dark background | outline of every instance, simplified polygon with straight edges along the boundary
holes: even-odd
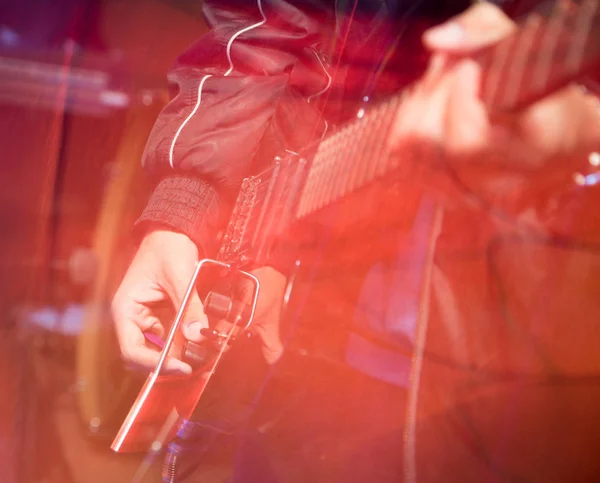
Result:
[[[129,380],[120,369],[106,308],[133,249],[129,231],[148,190],[140,168],[140,155],[152,123],[167,99],[166,71],[179,53],[206,31],[198,1],[121,0],[0,0],[0,315],[0,480],[4,483],[130,481],[142,458],[113,455],[108,448],[116,425],[140,384]],[[161,481],[155,469],[149,481]]]

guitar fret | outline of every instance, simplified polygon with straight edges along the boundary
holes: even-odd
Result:
[[[369,149],[367,153],[365,153],[365,157],[368,161],[366,163],[366,168],[364,172],[364,178],[362,184],[364,184],[370,181],[374,178],[377,171],[379,161],[376,148],[374,143],[369,144]],[[386,111],[385,106],[382,110],[382,115]]]
[[[344,157],[344,149],[339,149],[332,161],[329,167],[330,170],[328,188],[324,197],[324,204],[328,204],[334,200],[334,191],[339,180],[340,173],[342,172],[345,165],[350,154],[355,147],[355,143],[351,141],[356,130],[356,126],[353,124],[349,127],[349,131],[345,133],[346,139],[340,137],[340,143],[348,147]]]
[[[332,147],[337,148],[332,153],[328,153],[328,157],[324,160],[321,175],[322,182],[316,197],[315,210],[319,209],[325,205],[325,199],[327,195],[331,181],[332,175],[332,164],[337,162],[340,156],[340,150],[339,148],[340,140],[343,136],[343,131],[341,131],[336,134],[335,142]]]
[[[389,172],[389,157],[388,146],[384,139],[381,139],[379,143],[376,144],[376,150],[373,155],[378,159],[375,174],[375,179],[383,176]]]
[[[326,167],[327,169],[325,188],[321,197],[320,202],[320,206],[324,206],[328,204],[332,201],[332,190],[335,183],[337,173],[342,163],[342,159],[340,155],[336,154],[335,156],[330,158]]]
[[[575,33],[576,37],[572,44],[567,57],[567,66],[570,72],[576,72],[580,67],[582,63],[584,54],[585,46],[589,37],[590,30],[598,7],[598,0],[587,0],[581,8],[577,17],[576,22]]]
[[[553,3],[547,2],[538,10],[542,15],[529,17],[516,33],[480,54],[478,60],[482,66],[481,99],[490,111],[509,110],[524,106],[563,86],[578,72],[582,73],[598,65],[600,54],[600,30],[597,25],[600,14],[598,0],[577,0],[573,2],[563,0]],[[359,119],[347,125],[321,143],[310,168],[297,210],[298,216],[305,216],[342,197],[357,190],[370,181],[381,178],[406,166],[405,157],[392,156],[386,141],[390,127],[394,121],[396,109],[402,99],[401,94],[372,108],[365,116],[361,110]]]
[[[510,48],[514,41],[514,37],[510,37],[500,42],[493,50],[492,63],[483,87],[484,93],[482,97],[487,106],[494,107],[499,86],[500,88],[504,68],[510,53]]]
[[[354,153],[359,147],[355,145],[350,148],[348,155],[344,163],[343,169],[341,169],[341,173],[339,175],[336,179],[336,182],[333,188],[333,199],[336,199],[341,196],[344,195],[347,187],[348,174],[352,168],[352,166],[356,161],[354,158]]]
[[[334,178],[331,195],[331,199],[335,200],[339,198],[346,188],[344,181],[348,172],[354,163],[358,162],[357,158],[357,154],[363,146],[367,132],[368,126],[366,123],[367,120],[353,121],[353,129],[348,133],[349,137],[345,142],[345,144],[350,146],[345,156],[340,159],[339,163],[339,167]]]
[[[312,197],[315,176],[313,170],[309,170],[306,179],[304,186],[301,190],[300,197],[298,203],[297,212],[299,216],[303,215],[305,211],[310,198]]]
[[[360,159],[355,159],[350,164],[346,178],[345,185],[345,191],[348,193],[352,192],[354,189],[355,180],[360,169]],[[362,151],[364,151],[364,145],[359,156],[362,156]]]
[[[566,8],[563,1],[559,1],[554,6],[553,13],[546,25],[545,34],[542,40],[543,48],[538,56],[538,60],[534,68],[533,81],[532,85],[537,90],[543,90],[546,86],[549,75],[554,53],[556,49],[559,36],[564,27],[566,12]]]
[[[366,163],[368,168],[367,173],[371,171],[376,167],[377,163],[377,158],[375,155],[377,136],[378,132],[373,129],[369,140],[370,142],[364,146],[363,152],[361,154],[361,159]],[[378,113],[378,119],[385,115],[386,105],[384,104],[381,108]]]
[[[315,175],[316,179],[315,188],[309,210],[311,212],[315,210],[317,205],[319,202],[319,196],[324,188],[324,184],[323,171],[324,171],[326,158],[323,153],[321,153],[322,157],[319,163],[315,168],[316,170]]]
[[[372,180],[385,172],[386,168],[386,160],[383,156],[383,151],[386,145],[386,139],[389,133],[389,126],[396,116],[393,116],[394,107],[395,103],[391,101],[384,104],[382,109],[381,116],[383,126],[379,126],[378,130],[374,131],[375,137],[375,141],[372,146],[372,150],[370,154],[371,159],[370,168],[367,173],[367,182]],[[384,125],[383,121],[387,121]]]
[[[364,159],[366,149],[368,149],[368,143],[365,143],[360,151],[359,155],[353,164],[353,165],[349,171],[348,178],[346,190],[349,193],[354,191],[357,187],[359,174],[361,170],[362,166],[361,160]],[[370,119],[374,120],[374,122],[381,118],[382,114],[382,110],[381,106],[375,107],[370,115]]]
[[[320,156],[324,144],[321,144],[314,156],[309,173],[306,187],[303,191],[301,199],[301,214],[303,215],[312,211],[316,200],[317,193],[322,182],[320,175],[322,160]]]
[[[361,118],[352,122],[352,127],[347,134],[348,138],[344,143],[350,147],[345,158],[341,160],[340,164],[343,163],[343,165],[335,179],[334,186],[332,192],[332,199],[336,199],[348,192],[348,187],[347,180],[353,167],[361,162],[359,153],[363,150],[368,138],[368,134],[370,130],[370,123],[373,117],[371,116]]]
[[[309,171],[306,181],[304,189],[302,191],[298,207],[298,212],[299,216],[303,216],[309,209],[314,199],[315,191],[315,186],[317,182],[316,170],[314,164]]]
[[[311,207],[310,206],[310,211],[314,211],[320,207],[323,194],[326,188],[327,176],[327,169],[326,171],[331,154],[331,150],[324,149],[319,160],[317,175],[319,181],[317,185],[317,189],[315,191],[314,200]],[[337,135],[331,141],[337,141]],[[331,147],[333,145],[330,143],[327,147]],[[335,143],[332,144],[335,146]]]
[[[311,212],[316,210],[319,206],[321,202],[323,194],[326,188],[327,179],[326,179],[328,163],[330,162],[332,154],[332,147],[335,147],[335,142],[337,139],[337,133],[336,135],[329,144],[323,147],[323,149],[319,149],[319,156],[317,159],[319,163],[316,167],[316,176],[318,177],[318,181],[313,200],[310,209]]]
[[[345,168],[342,172],[341,176],[339,177],[339,181],[334,192],[334,197],[340,197],[344,195],[348,192],[348,181],[354,165],[360,161],[355,158],[354,153],[349,154],[348,159],[346,163]],[[358,145],[355,150],[358,151]]]
[[[353,180],[353,185],[349,188],[353,191],[354,191],[360,187],[364,182],[364,174],[368,167],[367,163],[362,162],[364,163],[357,163],[357,170],[355,176]]]
[[[344,178],[344,185],[343,189],[344,193],[351,193],[355,188],[352,186],[353,178],[361,164],[364,163],[365,157],[365,152],[368,148],[371,142],[370,139],[373,127],[373,123],[379,118],[379,110],[375,109],[369,116],[365,123],[365,131],[360,144],[353,152],[349,168]]]
[[[386,113],[388,116],[382,116],[382,124],[377,131],[380,137],[376,145],[378,147],[378,151],[376,154],[379,160],[376,175],[381,176],[385,175],[391,169],[389,147],[387,141],[392,126],[396,118],[396,114],[399,107],[401,96],[396,96],[386,105]]]
[[[356,155],[364,143],[368,126],[363,121],[364,118],[360,120],[352,122],[352,127],[349,133],[349,139],[346,140],[346,143],[351,143],[346,157],[338,162],[339,168],[335,174],[330,197],[332,199],[337,199],[344,190],[344,186],[343,179],[345,178],[345,174],[350,168],[352,164],[361,161],[356,159]],[[359,135],[358,139],[355,137]]]
[[[364,153],[369,146],[365,146],[363,150],[362,162],[357,163],[358,165],[356,176],[353,181],[354,181],[353,185],[349,188],[353,191],[361,187],[365,182],[366,178],[366,174],[368,173],[370,166],[372,162],[372,158],[365,162],[365,158]]]
[[[390,107],[390,102],[385,102],[360,119],[348,125],[321,143],[316,153],[302,194],[298,206],[297,216],[304,216],[319,209],[323,206],[353,191],[352,184],[363,184],[354,182],[353,177],[370,162],[365,163],[365,154],[374,147],[381,146],[383,139],[378,139],[384,134],[380,128]],[[381,170],[381,164],[377,165]]]
[[[281,235],[289,224],[290,218],[293,214],[292,208],[301,187],[302,173],[306,167],[308,161],[304,158],[300,158],[290,178],[293,181],[289,187],[289,191],[293,196],[287,196],[281,211],[282,215],[277,225],[276,232],[277,236]]]
[[[532,48],[537,35],[542,25],[542,17],[536,14],[532,14],[527,20],[523,29],[516,38],[517,47],[515,50],[514,61],[508,72],[508,82],[504,91],[502,107],[509,107],[515,106],[521,85],[526,64],[532,52]]]
[[[256,244],[257,238],[260,234],[262,228],[262,224],[268,210],[267,211],[268,204],[272,197],[277,177],[281,168],[281,165],[278,161],[274,168],[271,176],[267,185],[266,193],[264,197],[264,202],[260,210],[258,220],[256,226],[257,227],[253,237],[252,244]]]

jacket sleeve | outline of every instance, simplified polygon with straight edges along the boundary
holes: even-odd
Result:
[[[308,101],[326,90],[329,77],[322,53],[327,44],[334,10],[315,2],[293,1],[232,0],[207,0],[203,7],[206,20],[211,30],[178,58],[167,77],[174,96],[157,119],[144,150],[142,163],[156,187],[135,228],[139,231],[149,224],[159,224],[188,235],[205,254],[213,252],[217,232],[227,219],[228,210],[242,180],[250,171],[262,140],[278,119],[286,126],[279,126],[286,144],[303,142],[292,121],[280,113],[294,109],[298,118],[303,109],[311,108]]]

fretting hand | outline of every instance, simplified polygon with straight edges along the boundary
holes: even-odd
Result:
[[[423,41],[432,54],[427,71],[406,97],[401,106],[389,141],[393,147],[401,151],[407,142],[428,144],[449,163],[459,167],[471,162],[482,163],[489,159],[500,160],[508,167],[522,169],[536,169],[551,163],[571,161],[600,148],[600,114],[594,98],[585,95],[577,86],[571,85],[500,122],[492,122],[479,96],[481,70],[469,55],[484,47],[497,42],[514,31],[515,25],[496,7],[486,2],[472,7],[463,14],[425,33]]]

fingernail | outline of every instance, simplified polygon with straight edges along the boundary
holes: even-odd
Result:
[[[427,40],[433,43],[438,44],[442,47],[447,46],[443,44],[455,44],[461,41],[464,37],[464,30],[461,25],[455,22],[449,22],[433,28],[426,32]]]
[[[190,375],[192,372],[192,367],[188,364],[175,358],[169,357],[166,362],[165,366],[162,367],[166,374],[173,374]]]
[[[201,329],[203,328],[203,324],[200,322],[192,322],[185,326],[184,327],[184,334],[187,339],[192,340],[198,340],[201,336]]]

